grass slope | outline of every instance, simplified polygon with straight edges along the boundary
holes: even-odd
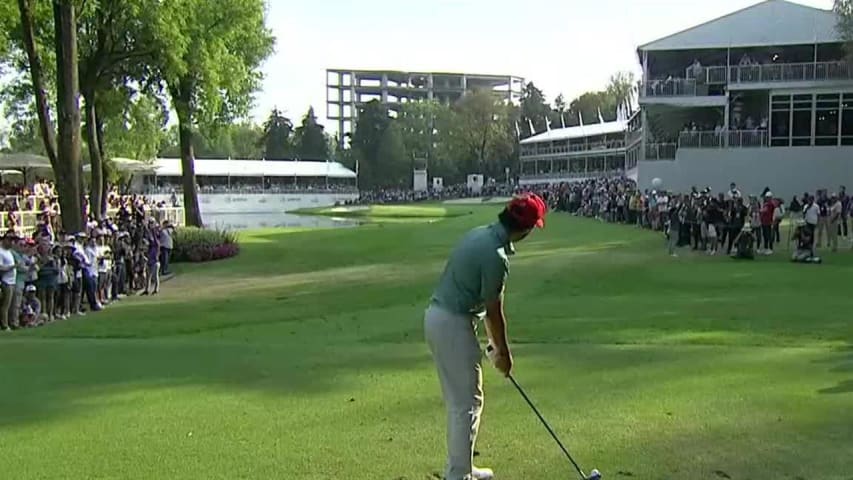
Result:
[[[262,231],[246,234],[239,258],[208,265],[184,267],[158,299],[130,299],[99,315],[0,338],[0,435],[3,447],[0,478],[255,479],[426,479],[442,469],[444,419],[438,384],[421,334],[422,311],[450,246],[470,227],[493,219],[494,208],[466,207],[454,211],[474,214],[452,217],[435,224],[371,224],[359,228],[305,232]],[[656,234],[554,214],[545,229],[519,245],[510,276],[507,304],[517,377],[584,466],[600,468],[608,478],[671,479],[849,479],[853,473],[853,351],[849,296],[853,254],[827,255],[822,266],[791,265],[780,256],[747,263],[701,256],[667,257]],[[487,367],[485,412],[477,462],[494,467],[503,479],[570,478],[566,462],[513,388]]]

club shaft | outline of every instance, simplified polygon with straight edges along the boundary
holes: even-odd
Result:
[[[583,480],[587,479],[586,475],[572,457],[561,441],[545,419],[544,418],[519,384],[512,375],[508,375],[510,380],[534,412],[571,463]]]

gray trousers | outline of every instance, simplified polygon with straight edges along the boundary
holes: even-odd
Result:
[[[470,480],[472,476],[474,446],[476,441],[483,405],[482,374],[481,362],[482,354],[476,334],[476,318],[470,315],[453,314],[433,305],[426,310],[424,322],[425,336],[435,362],[447,411],[447,462],[444,480]]]

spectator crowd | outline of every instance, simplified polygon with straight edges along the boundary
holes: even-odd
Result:
[[[101,310],[129,295],[156,295],[160,290],[161,275],[170,275],[169,265],[173,241],[174,227],[168,220],[162,221],[159,207],[142,196],[122,196],[114,190],[107,195],[111,216],[104,220],[87,222],[85,231],[71,235],[60,230],[60,211],[49,206],[58,204],[51,184],[50,189],[38,189],[37,206],[31,213],[39,217],[33,232],[14,223],[7,223],[5,232],[0,239],[0,331],[37,326]]]
[[[843,240],[853,242],[849,222],[853,209],[853,203],[842,185],[835,194],[822,190],[793,197],[788,203],[774,194],[769,187],[753,194],[743,194],[733,182],[725,192],[714,192],[709,188],[699,189],[694,187],[687,193],[672,192],[661,189],[639,190],[633,180],[620,176],[565,183],[547,183],[515,187],[488,185],[479,193],[472,192],[464,185],[455,185],[436,191],[417,192],[396,189],[361,192],[359,203],[400,203],[473,197],[506,196],[522,191],[532,191],[543,197],[551,209],[608,222],[628,224],[665,233],[669,253],[676,256],[679,248],[686,247],[712,255],[725,254],[738,258],[752,258],[756,255],[772,255],[779,245],[795,247],[792,257],[799,261],[817,260],[817,249],[826,248],[836,252]],[[784,238],[781,225],[788,218],[792,225]]]

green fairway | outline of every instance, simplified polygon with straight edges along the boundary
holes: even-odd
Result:
[[[492,220],[500,207],[428,205],[401,212],[398,207],[373,207],[371,215],[441,219],[431,223],[371,223],[357,228],[292,232],[268,230],[244,234],[240,257],[221,262],[181,267],[159,297],[127,299],[100,314],[0,337],[0,449],[0,479],[432,479],[444,464],[444,412],[437,379],[422,334],[422,313],[449,249],[468,228]],[[519,245],[511,266],[506,302],[516,377],[582,465],[599,468],[607,479],[853,479],[853,330],[851,292],[853,253],[825,254],[823,266],[790,264],[783,253],[744,264],[727,258],[690,255],[670,259],[659,234],[551,213],[546,228]],[[487,366],[485,408],[476,463],[494,468],[500,480],[573,479],[568,462],[511,385]]]

